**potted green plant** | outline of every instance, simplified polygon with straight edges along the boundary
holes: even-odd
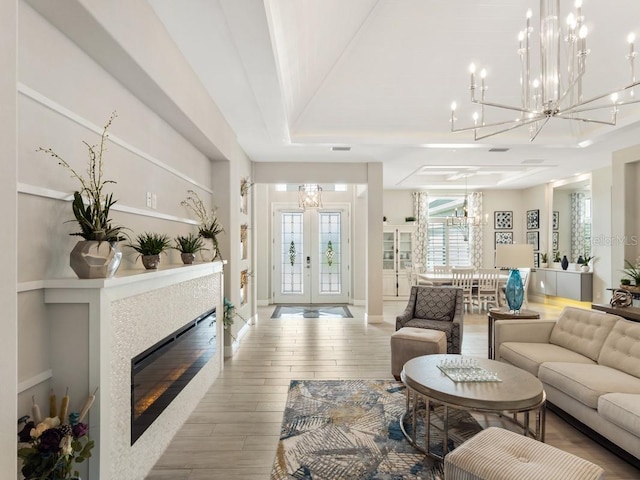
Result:
[[[137,236],[135,242],[128,245],[141,255],[142,262],[146,269],[157,269],[160,262],[160,254],[165,252],[170,246],[170,240],[167,234],[150,233],[146,232]]]
[[[543,268],[547,268],[548,266],[548,254],[546,253],[541,253],[540,258],[540,267]]]
[[[553,260],[553,268],[560,269],[561,267],[560,265],[561,261],[561,257],[559,251],[555,251],[554,253]]]
[[[181,202],[181,205],[192,211],[197,217],[200,223],[198,229],[200,237],[210,240],[212,248],[211,247],[212,254],[210,260],[213,261],[218,257],[222,259],[219,248],[218,235],[225,232],[220,224],[217,215],[217,207],[214,206],[212,209],[207,209],[202,201],[196,192],[192,190],[188,190],[188,195],[186,199]],[[202,250],[208,250],[203,248]]]
[[[103,176],[103,156],[105,149],[105,144],[108,137],[107,131],[116,116],[114,111],[102,131],[101,138],[99,145],[92,145],[87,142],[83,141],[88,149],[89,161],[86,174],[80,174],[63,158],[50,148],[38,148],[37,151],[46,153],[56,159],[58,163],[70,172],[72,177],[80,181],[80,189],[73,193],[72,211],[81,231],[69,234],[82,237],[84,240],[78,242],[70,254],[70,266],[79,278],[104,278],[113,276],[119,266],[122,254],[117,248],[117,242],[124,240],[123,226],[113,224],[110,215],[110,209],[117,202],[113,198],[113,194],[104,192],[105,185],[117,183],[112,180],[105,180]]]
[[[634,264],[625,259],[625,264],[627,268],[621,271],[634,282],[636,288],[640,287],[640,256]]]
[[[587,273],[585,272],[589,272],[590,268],[590,264],[589,266],[590,261],[594,259],[596,257],[592,256],[586,255],[582,258],[581,267],[581,271]]]
[[[191,233],[186,236],[179,236],[174,239],[176,245],[174,248],[181,252],[181,258],[184,264],[191,264],[194,262],[196,253],[204,249],[204,244],[202,238]]]

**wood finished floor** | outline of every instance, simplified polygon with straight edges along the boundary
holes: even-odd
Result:
[[[384,303],[384,323],[375,325],[365,324],[363,307],[350,307],[354,319],[269,319],[274,307],[259,308],[259,319],[244,338],[238,352],[225,362],[224,370],[157,463],[146,480],[268,480],[276,450],[289,382],[293,379],[391,379],[389,337],[394,330],[395,316],[403,310],[406,302],[391,302]],[[597,463],[605,469],[607,480],[626,479],[640,479],[640,472],[568,425],[552,413],[547,412],[547,443]],[[463,354],[487,357],[487,327],[485,314],[465,314]],[[560,308],[532,303],[529,307],[540,312],[543,318],[555,318],[560,312]]]

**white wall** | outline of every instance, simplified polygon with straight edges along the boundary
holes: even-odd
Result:
[[[100,130],[114,109],[118,115],[110,129],[111,137],[104,155],[104,178],[118,182],[107,186],[117,200],[116,208],[129,211],[113,211],[113,222],[126,226],[131,237],[146,231],[165,233],[172,237],[195,231],[188,212],[180,204],[189,189],[195,190],[206,203],[211,201],[211,161],[106,72],[65,36],[26,4],[21,4],[19,20],[19,107],[18,152],[20,161],[18,206],[20,219],[18,228],[19,296],[19,356],[18,381],[23,382],[49,370],[49,339],[55,326],[49,320],[39,283],[44,279],[75,276],[68,265],[68,253],[79,238],[67,235],[78,230],[72,215],[70,203],[53,198],[50,192],[69,194],[80,187],[79,183],[51,157],[35,151],[38,146],[51,147],[68,161],[76,171],[85,173],[88,163],[88,153],[83,140],[95,145],[100,139],[94,129]],[[28,412],[31,394],[44,404],[50,387],[54,386],[60,396],[67,381],[54,373],[53,379],[36,385],[19,394],[19,414]],[[122,269],[143,269],[134,251],[125,247]],[[180,263],[178,252],[172,250],[160,261],[164,264]],[[157,195],[157,209],[146,207],[146,191]],[[74,392],[72,407],[78,410],[87,392]]]
[[[593,297],[594,303],[608,303],[611,294],[605,289],[617,286],[621,277],[619,272],[612,274],[613,267],[612,262],[612,212],[619,210],[613,207],[611,198],[612,178],[612,167],[606,167],[592,172],[591,192],[592,196],[592,256],[594,256],[593,265]]]
[[[621,270],[625,268],[624,259],[628,260],[633,263],[640,254],[640,222],[637,218],[638,206],[640,199],[638,192],[638,174],[640,163],[640,145],[614,152],[612,166],[611,211],[611,277],[613,286],[619,285],[619,279],[623,277]]]
[[[15,163],[3,161],[3,174],[0,180],[4,224],[16,222],[16,201],[20,221],[16,229],[2,230],[4,251],[12,257],[3,262],[1,299],[8,320],[4,326],[1,371],[9,399],[4,402],[11,426],[1,430],[11,433],[11,448],[2,449],[1,458],[9,451],[11,462],[0,462],[9,471],[15,463],[15,419],[29,410],[32,394],[44,408],[51,386],[61,397],[66,380],[52,368],[49,357],[53,312],[43,303],[43,279],[74,276],[68,265],[69,251],[78,239],[67,234],[77,231],[69,202],[64,199],[80,186],[54,159],[36,151],[37,146],[51,147],[80,172],[85,172],[89,157],[82,141],[97,143],[101,129],[114,109],[118,115],[111,128],[103,165],[105,178],[118,182],[107,187],[118,201],[112,211],[113,222],[126,226],[131,237],[149,230],[174,236],[196,231],[195,219],[180,203],[190,189],[196,191],[207,205],[221,205],[221,220],[227,232],[221,241],[228,254],[227,275],[239,283],[239,271],[251,265],[252,258],[239,262],[239,223],[252,222],[249,214],[239,219],[240,176],[251,176],[252,164],[238,145],[234,135],[192,72],[178,56],[177,49],[166,48],[168,36],[145,2],[130,2],[112,10],[96,3],[86,4],[70,0],[63,9],[50,8],[48,2],[19,3],[19,16],[4,1],[1,10],[3,45],[11,45],[11,19],[19,18],[19,40],[14,42],[18,51],[18,114],[8,106],[0,112],[2,137],[17,132],[18,172]],[[16,83],[9,66],[12,48],[4,49],[0,57],[5,74],[0,81],[2,104],[9,106],[16,95]],[[143,269],[132,250],[125,248],[122,269]],[[79,410],[87,392],[73,392],[71,410]],[[15,158],[11,141],[2,141],[3,159]],[[161,264],[180,263],[178,252],[170,251]],[[146,192],[156,194],[157,208],[146,207]],[[17,395],[15,386],[21,382],[34,383]],[[136,22],[136,29],[127,29],[121,19]],[[250,301],[245,308],[249,316],[255,307]],[[32,3],[47,15],[46,19],[32,8]],[[153,73],[128,77],[132,71]],[[211,158],[225,159],[213,165]],[[18,319],[12,330],[11,316]],[[21,267],[16,275],[16,261]]]
[[[17,203],[16,192],[17,170],[17,103],[16,94],[17,66],[17,23],[18,19],[17,0],[0,2],[0,72],[0,106],[0,169],[0,211],[3,227],[0,231],[0,262],[3,266],[0,270],[0,305],[2,305],[2,334],[0,340],[0,403],[3,407],[0,411],[0,464],[3,475],[10,476],[16,469],[17,462],[16,451],[16,420],[20,415],[17,406],[17,346],[18,322],[16,296],[17,282],[17,259],[15,254],[17,250]]]
[[[383,213],[387,218],[387,224],[392,225],[401,225],[405,224],[405,217],[414,216],[413,197],[413,190],[384,190],[383,195]]]

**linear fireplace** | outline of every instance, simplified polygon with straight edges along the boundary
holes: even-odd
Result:
[[[189,382],[216,353],[216,316],[214,308],[185,325],[131,360],[131,446],[135,442]]]

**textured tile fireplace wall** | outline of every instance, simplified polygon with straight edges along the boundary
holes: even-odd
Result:
[[[89,465],[89,480],[124,480],[144,478],[217,376],[222,366],[222,322],[217,322],[216,353],[139,438],[135,443],[131,446],[131,359],[213,307],[222,312],[222,265],[219,261],[205,264],[169,267],[155,272],[119,272],[119,278],[100,280],[50,280],[45,283],[45,302],[63,309],[78,304],[88,304],[88,358],[77,355],[75,361],[88,363],[88,382],[84,379],[78,383],[92,390],[98,387],[98,395],[89,417],[92,438],[96,441],[96,448]],[[52,345],[52,364],[55,377],[57,362],[68,356],[68,346],[63,344]]]

